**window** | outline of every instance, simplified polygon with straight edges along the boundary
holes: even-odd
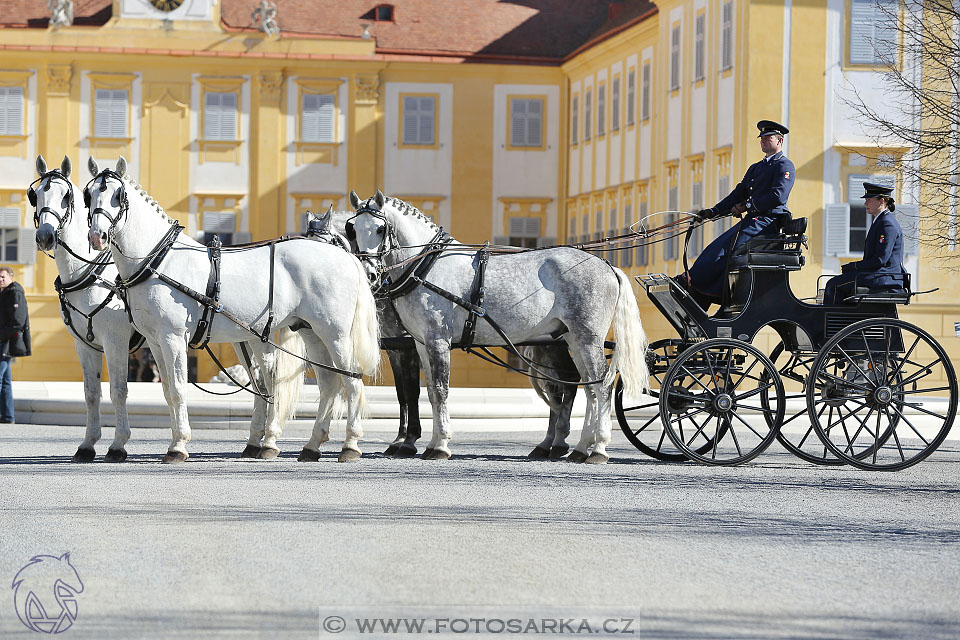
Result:
[[[695,227],[691,234],[689,245],[689,251],[691,256],[696,256],[702,251],[704,238],[702,225]],[[697,211],[703,208],[703,184],[701,180],[693,183],[691,191],[691,203],[693,211]]]
[[[606,110],[606,86],[601,84],[598,90],[597,101],[597,136],[603,136],[607,130],[605,128],[606,124],[605,120]]]
[[[694,82],[698,82],[704,80],[705,54],[705,15],[701,13],[695,17],[695,36],[694,59]]]
[[[733,28],[733,2],[724,2],[722,6],[721,29],[721,71],[732,68],[733,38],[732,30]]]
[[[895,186],[895,177],[891,175],[849,175],[847,186],[847,203],[833,204],[825,206],[824,219],[824,254],[845,257],[861,255],[865,245],[865,239],[870,222],[861,196],[863,192],[862,182],[867,181],[888,186]],[[917,253],[915,248],[908,249],[908,229],[904,226],[905,253]],[[900,213],[901,205],[897,204],[897,213]],[[911,239],[915,239],[915,233],[911,233]]]
[[[219,235],[222,244],[229,245],[233,243],[234,235],[236,228],[236,212],[229,212],[205,211],[202,218],[203,222],[203,244],[207,244],[212,240],[215,235]]]
[[[587,213],[585,213],[582,219],[581,232],[581,242],[584,243],[589,242],[590,238],[589,233],[589,217]]]
[[[620,77],[615,77],[612,82],[611,89],[611,131],[618,131],[620,127]]]
[[[648,264],[649,258],[649,247],[647,238],[641,238],[639,244],[635,248],[635,264],[638,266],[644,266]],[[646,224],[645,219],[648,214],[648,203],[645,201],[641,201],[638,210],[640,221],[635,228],[636,231],[642,233],[646,231]]]
[[[678,186],[671,186],[668,191],[668,212],[665,216],[665,224],[669,225],[675,222],[678,218],[676,211],[678,207]],[[675,230],[671,237],[664,242],[664,260],[675,260],[678,256],[678,250],[679,240]]]
[[[576,242],[576,222],[575,217],[571,217],[569,221],[569,225],[568,242]]]
[[[0,262],[10,263],[33,264],[36,260],[35,233],[33,227],[21,228],[20,223],[21,211],[19,207],[0,207]]]
[[[336,119],[335,96],[331,94],[317,94],[303,93],[302,98],[301,129],[301,140],[307,142],[336,142]]]
[[[402,141],[403,145],[425,145],[429,146],[435,144],[435,118],[436,96],[403,96]]]
[[[584,140],[587,141],[591,139],[592,121],[592,90],[587,90],[585,94],[584,107]]]
[[[641,101],[641,119],[645,121],[650,119],[650,102],[651,72],[651,67],[649,63],[643,65],[642,78]]]
[[[607,233],[607,237],[614,237],[618,235],[618,218],[616,208],[611,208],[609,215],[609,224]],[[605,256],[612,266],[618,266],[619,256],[620,252],[616,249],[611,251],[607,251]],[[617,245],[613,245],[613,248],[619,247],[618,243]]]
[[[894,64],[897,47],[897,33],[895,16],[898,10],[898,0],[851,0],[850,9],[850,27],[849,60],[851,64],[867,64],[871,65]]]
[[[391,5],[385,4],[383,5],[378,5],[374,10],[373,19],[377,21],[394,21],[394,7]]]
[[[515,147],[526,147],[541,148],[543,144],[543,110],[544,100],[540,98],[510,98],[510,146]]]
[[[511,217],[509,220],[509,239],[508,244],[511,246],[527,248],[536,248],[538,245],[538,240],[540,236],[540,229],[541,221],[539,217]]]
[[[634,260],[634,248],[629,246],[635,242],[627,241],[622,244],[623,249],[619,252],[621,261],[621,266],[625,267],[629,267],[633,266]],[[632,209],[632,204],[624,204],[624,223],[630,222]],[[622,228],[621,235],[626,236],[632,232],[628,226]]]
[[[102,138],[122,138],[127,137],[128,90],[102,89],[97,88],[95,92],[94,121],[94,136]]]
[[[724,216],[713,221],[714,235],[715,238],[720,236],[732,227],[732,216]],[[730,190],[730,177],[726,175],[720,177],[718,181],[718,194],[717,201],[721,200],[729,194]]]
[[[579,105],[578,96],[573,96],[571,110],[571,144],[578,144]]]
[[[207,92],[205,96],[204,121],[204,139],[211,140],[237,140],[237,94],[233,92]]]
[[[671,34],[670,73],[670,91],[678,90],[680,86],[680,48],[681,38],[680,25],[672,27]]]
[[[635,124],[636,94],[636,77],[635,70],[631,69],[628,73],[627,84],[627,96],[626,115],[627,125],[631,126]]]
[[[24,88],[19,87],[0,87],[0,135],[21,135],[23,131],[24,95]]]

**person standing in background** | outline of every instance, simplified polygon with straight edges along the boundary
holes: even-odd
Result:
[[[28,310],[24,291],[20,284],[15,282],[13,270],[7,266],[1,266],[0,271],[0,343],[3,347],[0,351],[0,423],[15,423],[15,418],[11,367],[13,358],[31,355],[30,331]]]

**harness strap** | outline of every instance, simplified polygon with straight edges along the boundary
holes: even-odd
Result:
[[[489,257],[489,245],[486,245],[476,253],[476,258],[478,263],[473,283],[470,302],[475,306],[482,309],[484,294],[484,282],[485,272]],[[466,349],[472,346],[476,331],[476,326],[478,315],[474,313],[468,313],[468,314],[461,337],[460,344],[461,349]]]
[[[218,304],[221,286],[220,274],[221,270],[221,251],[222,243],[218,235],[214,235],[208,246],[208,257],[211,263],[205,295]],[[215,307],[205,305],[196,329],[189,343],[190,347],[194,349],[205,348],[209,341],[212,329],[212,323]]]
[[[267,321],[260,336],[261,341],[268,342],[269,338],[275,318],[273,307],[274,303],[275,267],[275,243],[270,243],[270,261],[268,299],[268,316]]]
[[[441,254],[443,247],[451,243],[454,239],[440,228],[433,239],[413,258],[405,269],[397,278],[384,283],[381,289],[383,294],[391,298],[401,297],[414,289],[419,284],[417,280],[425,277]]]
[[[178,223],[171,226],[171,228],[158,244],[158,248],[151,258],[144,262],[136,272],[128,280],[118,280],[122,288],[127,289],[143,282],[153,275],[171,249],[177,236],[185,228]]]

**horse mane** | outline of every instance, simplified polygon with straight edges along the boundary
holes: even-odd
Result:
[[[134,181],[131,177],[124,175],[122,178],[123,182],[133,188],[136,192],[140,193],[146,202],[154,207],[161,217],[170,224],[176,224],[178,221],[168,216],[165,211],[158,202],[151,196],[145,190],[138,182]]]
[[[429,217],[414,206],[397,197],[387,196],[386,201],[392,204],[404,215],[412,215],[428,224],[435,231],[441,229]]]

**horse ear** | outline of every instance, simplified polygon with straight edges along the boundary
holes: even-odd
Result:
[[[47,166],[45,161],[42,155],[38,155],[36,163],[36,168],[38,175],[44,175],[47,171]]]
[[[72,169],[72,165],[69,156],[65,155],[61,164],[61,173],[65,178],[70,176]]]
[[[60,555],[60,559],[69,563],[70,559],[70,552],[65,552],[61,557]]]
[[[360,205],[360,200],[358,196],[354,190],[351,190],[349,196],[349,201],[351,205],[354,209],[359,209]]]
[[[124,157],[120,154],[115,170],[118,175],[123,176],[126,174],[127,167],[127,163]]]
[[[92,155],[88,159],[88,169],[92,176],[94,177],[98,176],[100,172],[98,164]]]
[[[326,213],[326,215],[331,215],[331,217],[334,210],[334,208],[332,202],[329,206],[328,210]]]
[[[378,189],[375,196],[375,201],[377,204],[379,209],[383,208],[385,201],[385,197],[383,193]]]
[[[331,231],[332,213],[329,211],[322,215],[314,218],[315,223],[314,227],[322,234],[329,234]]]

